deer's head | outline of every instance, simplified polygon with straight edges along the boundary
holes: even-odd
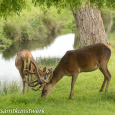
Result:
[[[37,91],[38,90],[43,92],[47,90],[44,90],[49,87],[50,86],[50,81],[53,75],[53,71],[52,68],[49,68],[47,73],[46,68],[47,67],[43,68],[43,71],[41,70],[38,72],[36,73],[39,74],[40,74],[39,72],[42,72],[41,73],[41,76],[40,77],[41,83],[39,87],[36,88],[38,89],[31,88],[35,91]],[[29,83],[27,84],[31,87],[34,87],[38,85],[39,83],[38,84],[39,79],[37,79],[37,80],[31,83]],[[37,82],[37,84],[33,85],[30,84],[35,83]],[[46,77],[49,75],[50,75],[50,77]],[[39,78],[39,77],[38,76],[38,78]],[[26,80],[26,82],[27,82],[27,81]],[[48,87],[47,87],[47,86],[48,86]]]

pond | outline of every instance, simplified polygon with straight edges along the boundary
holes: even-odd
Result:
[[[65,34],[67,35],[62,35],[55,38],[54,42],[49,45],[45,46],[41,48],[39,48],[37,47],[31,50],[30,50],[35,60],[41,58],[54,58],[52,57],[60,58],[67,52],[65,51],[72,50],[73,50],[74,40],[75,35],[73,34]],[[20,74],[19,76],[19,72],[16,68],[15,66],[15,62],[16,52],[18,52],[14,50],[16,49],[13,45],[6,53],[2,52],[4,53],[0,54],[0,60],[1,64],[0,69],[0,80],[1,82],[6,81],[10,82],[11,81],[17,81],[21,79]],[[24,49],[29,49],[27,48],[32,46],[30,45],[26,47],[25,45]],[[38,41],[38,45],[36,46],[40,45]],[[6,54],[8,54],[9,52],[10,56]]]

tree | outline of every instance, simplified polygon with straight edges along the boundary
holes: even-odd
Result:
[[[0,14],[1,18],[2,16],[6,18],[7,16],[13,14],[11,13],[15,13],[19,14],[22,10],[23,9],[27,7],[27,3],[26,0],[0,0]]]
[[[40,7],[45,11],[47,11],[48,8],[49,10],[51,6],[55,6],[58,10],[59,11],[63,8],[69,6],[73,14],[75,21],[77,29],[78,29],[79,35],[81,46],[82,47],[86,46],[90,41],[90,44],[101,43],[105,43],[109,44],[109,41],[108,41],[103,22],[101,15],[101,14],[98,9],[105,7],[111,8],[115,8],[115,5],[112,3],[115,3],[115,0],[83,0],[33,0],[33,1],[36,5],[38,2],[39,7]]]
[[[101,42],[101,43],[105,43],[109,44],[109,42],[106,35],[104,27],[102,18],[101,17],[101,13],[100,15],[99,9],[103,8],[103,7],[115,9],[115,0],[32,0],[32,2],[36,5],[38,4],[44,12],[46,12],[51,8],[49,7],[54,6],[57,8],[58,12],[62,11],[60,10],[66,7],[70,7],[70,8],[73,13],[74,18],[75,20],[76,26],[78,30],[81,44],[82,47],[86,46],[89,41],[91,45],[92,44],[93,44]],[[21,10],[27,6],[26,0],[2,0],[0,3],[0,15],[7,15],[13,12],[19,13]]]
[[[77,15],[76,11],[73,10],[75,9],[72,9],[73,15],[75,19],[76,25],[79,32],[79,34],[81,45],[82,47],[86,46],[89,41],[91,43],[89,44],[101,43],[105,43],[109,44],[109,42],[107,38],[107,35],[106,35],[104,26],[103,21],[101,17],[101,13],[99,12],[98,11],[96,6],[94,6],[93,10],[90,5],[90,3],[88,3],[88,5],[82,8],[79,8],[77,9],[78,13]]]

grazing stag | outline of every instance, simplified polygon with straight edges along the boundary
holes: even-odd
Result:
[[[29,81],[29,74],[31,74],[31,78],[33,82],[34,81],[33,78],[32,74],[33,76],[33,74],[36,75],[37,79],[37,83],[36,85],[40,84],[40,85],[46,81],[43,79],[47,79],[47,77],[46,68],[43,69],[43,71],[36,66],[36,63],[30,51],[26,49],[24,50],[18,51],[15,61],[15,65],[16,67],[19,71],[20,75],[22,79],[23,85],[23,95],[25,91],[25,82],[26,82],[28,83]],[[28,75],[27,81],[26,80],[25,75]],[[29,87],[28,85],[27,92],[29,89]],[[28,84],[29,85],[31,85],[29,84]]]
[[[65,75],[72,76],[71,89],[70,95],[69,98],[72,99],[72,95],[74,94],[74,87],[78,74],[82,72],[90,72],[95,70],[99,68],[101,72],[102,72],[104,76],[104,80],[102,86],[100,90],[100,92],[103,91],[105,85],[106,83],[106,87],[105,91],[107,91],[110,82],[111,76],[111,75],[108,70],[107,65],[108,62],[111,55],[112,49],[112,47],[106,44],[98,43],[99,44],[91,45],[87,46],[80,49],[76,50],[67,51],[65,55],[62,58],[57,66],[53,72],[51,79],[49,79],[47,83],[46,82],[43,88],[42,87],[42,92],[41,96],[43,97],[47,97],[53,88],[60,79]]]

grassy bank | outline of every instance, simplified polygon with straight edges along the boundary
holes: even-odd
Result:
[[[115,101],[115,89],[114,91],[115,83],[115,74],[114,70],[115,56],[115,49],[114,49],[111,56],[110,60],[108,64],[108,68],[112,76],[108,92],[107,93],[103,92],[100,93],[99,91],[100,89],[104,78],[102,74],[99,70],[97,70],[93,72],[87,73],[83,73],[79,74],[79,76],[76,82],[76,84],[74,90],[74,95],[72,100],[67,99],[69,98],[69,97],[71,82],[71,77],[64,76],[56,85],[53,89],[50,94],[47,98],[41,98],[41,93],[40,91],[36,91],[36,92],[30,89],[30,90],[27,94],[27,91],[23,96],[21,90],[14,90],[14,93],[12,90],[8,92],[5,94],[1,93],[0,96],[0,110],[4,111],[5,109],[9,109],[14,110],[12,109],[23,110],[21,111],[26,112],[30,109],[34,111],[40,109],[42,112],[40,114],[44,113],[46,115],[52,115],[50,114],[57,115],[68,115],[66,114],[73,115],[106,115],[111,114],[109,115],[114,115]],[[111,38],[111,43],[114,39]],[[9,113],[5,113],[7,114],[9,115]],[[27,113],[25,114],[29,114],[31,113]],[[37,113],[33,113],[31,114],[35,114]]]

